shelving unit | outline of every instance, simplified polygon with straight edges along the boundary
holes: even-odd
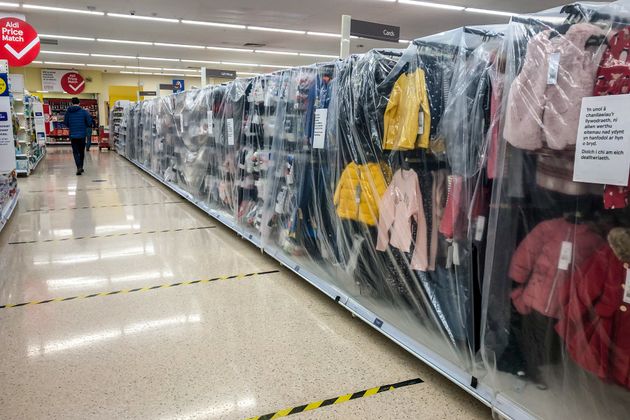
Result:
[[[51,121],[53,125],[52,131],[48,137],[46,145],[70,145],[68,128],[63,123],[63,121],[67,108],[72,105],[70,98],[44,98],[44,103],[49,104],[51,112]],[[99,120],[98,101],[95,99],[80,99],[80,106],[89,111],[93,121],[92,134],[92,144],[98,143],[98,126]]]
[[[126,109],[130,106],[131,102],[126,100],[119,100],[121,101],[116,101],[110,113],[109,129],[110,135],[110,145],[120,152],[123,149],[126,142],[127,126]]]
[[[0,216],[0,232],[2,230],[12,215],[17,205],[19,198],[19,191],[20,190],[16,189],[14,194],[2,205]]]
[[[21,93],[12,93],[13,123],[14,134],[16,146],[16,174],[21,175],[28,176],[34,171],[46,154],[46,149],[45,144],[39,142],[37,138],[34,119],[33,104],[38,99],[23,92]]]

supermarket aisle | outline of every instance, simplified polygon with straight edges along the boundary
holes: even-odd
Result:
[[[307,284],[153,180],[113,153],[93,151],[89,154],[85,176],[75,177],[70,149],[53,149],[34,175],[20,181],[22,196],[17,213],[0,236],[0,305],[9,305],[0,311],[0,410],[7,419],[64,418],[222,419],[255,416],[392,383],[421,377],[422,383],[292,416],[296,418],[462,418],[490,418],[490,411],[455,386],[368,327]],[[10,305],[45,301],[16,307]]]

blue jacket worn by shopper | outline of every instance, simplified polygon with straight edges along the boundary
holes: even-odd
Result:
[[[64,118],[64,125],[68,127],[70,132],[70,138],[73,139],[86,138],[87,135],[92,126],[92,119],[89,112],[79,106],[74,105],[67,108]]]

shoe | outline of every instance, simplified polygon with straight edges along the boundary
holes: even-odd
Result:
[[[79,170],[81,174],[84,173],[84,169],[82,168]]]
[[[76,175],[78,176],[82,174],[81,170],[77,170]]]

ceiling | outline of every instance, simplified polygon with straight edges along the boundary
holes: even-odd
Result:
[[[332,59],[339,51],[339,37],[303,33],[308,31],[339,34],[342,14],[348,14],[357,19],[401,26],[401,39],[408,40],[467,25],[506,23],[510,17],[466,12],[463,7],[519,13],[528,13],[550,8],[568,2],[560,0],[443,0],[447,5],[460,6],[460,10],[444,9],[404,3],[410,0],[321,0],[314,2],[295,0],[178,0],[122,0],[94,1],[62,0],[56,1],[35,0],[10,7],[0,6],[0,11],[24,14],[41,35],[56,35],[88,37],[92,40],[76,40],[51,37],[57,41],[57,45],[42,44],[39,60],[45,62],[34,66],[91,68],[115,72],[123,71],[177,73],[182,69],[195,70],[202,66],[251,73],[269,72],[280,66],[304,65]],[[364,52],[372,48],[404,48],[406,42],[397,44],[363,39],[352,39],[351,52]],[[224,27],[182,23],[186,20],[293,30],[301,33],[272,32],[246,28]],[[134,13],[136,18],[98,14],[77,14],[76,10],[115,13],[128,16]],[[130,56],[134,58],[104,57],[85,55],[53,54],[55,52]],[[94,38],[146,42],[142,45],[93,40]],[[28,7],[32,5],[73,9],[74,11],[45,10]],[[204,48],[205,47],[239,48],[248,50],[239,52]],[[318,56],[263,53],[257,50],[291,53],[314,54]],[[194,45],[200,48],[153,45],[153,43]],[[176,20],[170,21],[142,20],[137,17],[155,17]],[[170,58],[176,61],[140,59],[134,57]],[[264,44],[260,47],[244,47],[246,43]],[[50,37],[42,37],[45,43]],[[70,63],[67,67],[59,63]]]

